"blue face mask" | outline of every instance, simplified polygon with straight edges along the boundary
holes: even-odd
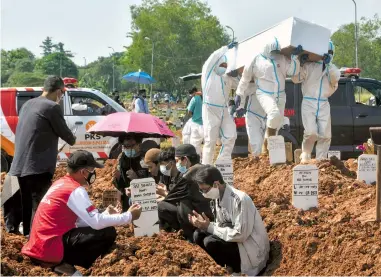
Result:
[[[216,71],[217,75],[221,76],[224,75],[227,69],[223,67],[217,67]]]
[[[176,162],[176,167],[179,172],[183,174],[187,172],[187,170],[186,166],[181,165],[181,164],[179,161],[177,164]]]
[[[126,149],[128,150],[124,150],[124,154],[127,155],[125,156],[131,158],[136,156],[136,152],[135,149]]]

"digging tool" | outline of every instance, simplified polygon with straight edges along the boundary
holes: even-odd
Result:
[[[377,149],[377,173],[376,194],[376,221],[379,222],[381,221],[381,127],[372,127],[368,130],[370,130],[371,139],[372,139],[376,149]]]

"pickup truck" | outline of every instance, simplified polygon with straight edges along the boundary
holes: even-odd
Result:
[[[359,156],[362,152],[356,149],[357,146],[367,141],[370,136],[369,131],[369,127],[381,127],[381,82],[373,79],[359,77],[361,70],[357,68],[342,68],[338,89],[328,100],[331,106],[332,132],[332,137],[330,150],[341,151],[341,159],[355,158]],[[286,103],[285,115],[289,120],[289,124],[283,126],[279,133],[285,137],[285,141],[293,143],[293,149],[301,148],[304,128],[302,123],[301,112],[302,95],[301,84],[295,84],[288,78],[285,89],[287,98]],[[232,155],[244,157],[248,155],[248,139],[245,126],[240,120],[235,122],[240,122],[237,126],[237,138]]]

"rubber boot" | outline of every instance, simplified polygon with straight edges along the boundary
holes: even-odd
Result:
[[[311,158],[311,157],[308,153],[304,152],[303,151],[300,157],[301,163],[305,163],[308,162]]]

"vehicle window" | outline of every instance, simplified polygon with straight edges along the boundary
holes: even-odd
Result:
[[[343,83],[339,83],[338,88],[329,99],[329,102],[331,106],[347,106],[346,91],[346,84],[344,81]]]
[[[370,82],[352,82],[356,104],[362,105],[373,106],[381,106],[381,84]]]
[[[106,115],[112,112],[113,110],[108,104],[101,99],[95,98],[88,96],[71,96],[71,101],[72,105],[71,106],[73,115],[82,116],[91,116]]]
[[[40,94],[34,94],[28,93],[31,95],[22,95],[22,94],[17,96],[17,109],[19,115],[22,107],[27,101],[40,96]],[[61,109],[62,113],[64,114],[64,103],[62,98],[59,104],[60,104]]]

